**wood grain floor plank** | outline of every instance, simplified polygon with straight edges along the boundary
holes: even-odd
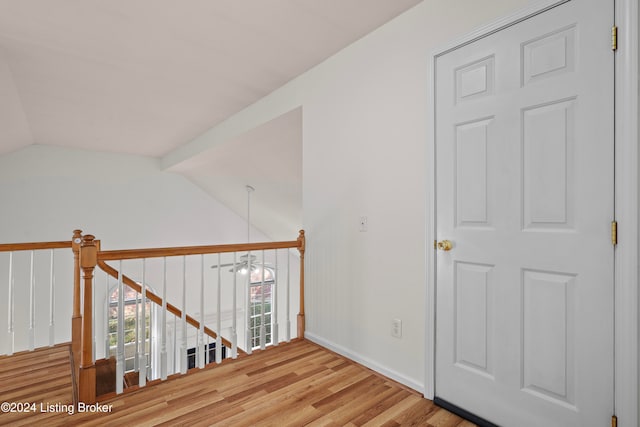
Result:
[[[397,422],[395,419],[402,415],[403,412],[409,410],[414,404],[422,399],[421,397],[416,394],[411,394],[404,399],[399,402],[395,405],[384,411],[363,425],[364,426],[371,427],[384,425],[389,422]]]
[[[470,427],[474,425],[438,407],[415,392],[356,363],[308,341],[296,340],[273,347],[202,369],[191,369],[187,375],[178,375],[170,381],[160,382],[104,400],[102,404],[112,406],[109,413],[64,413],[0,414],[0,425],[93,426],[214,426],[250,427],[257,426],[295,427],[307,425],[317,427],[358,426],[399,426]],[[19,399],[23,401],[71,404],[71,382],[68,346],[15,355],[15,364],[7,357],[0,357],[0,400]]]
[[[437,427],[456,427],[465,420],[456,415],[446,411],[438,411],[433,413],[431,417],[427,420],[430,426]]]
[[[330,411],[325,417],[340,425],[344,425],[350,422],[365,411],[378,399],[394,391],[384,384],[379,384],[377,385],[371,384],[371,386],[364,392],[350,400],[348,403],[337,406]]]
[[[353,419],[350,422],[358,426],[363,425],[406,398],[411,393],[405,390],[394,388],[390,389],[393,393],[388,396],[381,395],[379,398],[372,402],[371,406]]]

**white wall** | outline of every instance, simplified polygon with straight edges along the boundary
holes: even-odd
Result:
[[[424,390],[426,271],[427,219],[428,191],[428,155],[426,151],[429,96],[429,52],[519,6],[527,5],[527,1],[484,1],[480,7],[476,1],[425,1],[417,7],[351,46],[310,72],[305,83],[309,94],[303,101],[303,170],[304,226],[308,234],[307,265],[308,331],[313,338],[326,342],[417,389]],[[391,320],[402,319],[403,335],[400,339],[390,336]],[[359,232],[359,216],[368,216],[368,232]]]
[[[0,192],[2,203],[2,221],[0,225],[0,235],[3,242],[58,240],[70,239],[73,229],[79,228],[102,239],[103,249],[146,247],[160,244],[167,245],[233,242],[246,240],[246,222],[235,214],[179,175],[160,171],[157,159],[135,156],[101,153],[34,145],[13,153],[0,157]]]
[[[530,0],[456,0],[430,0],[424,2],[220,125],[211,135],[234,135],[303,105],[303,222],[307,233],[307,336],[422,391],[425,383],[425,331],[426,246],[432,240],[427,231],[428,176],[426,147],[429,95],[429,54],[432,50],[477,27],[534,1]],[[49,154],[41,146],[0,159],[0,196],[12,203],[0,228],[4,241],[62,238],[58,233],[68,233],[78,226],[103,238],[105,248],[162,244],[208,242],[225,234],[224,230],[233,230],[240,219],[230,220],[232,225],[219,230],[209,220],[223,211],[215,202],[200,198],[199,192],[178,177],[159,173],[155,160],[70,152]],[[95,170],[96,165],[78,163],[89,158],[97,158],[97,169],[114,175],[113,182],[101,177],[79,184],[76,179],[80,172]],[[403,320],[403,337],[399,339],[389,336],[392,318]],[[134,218],[115,205],[117,199],[136,205]],[[368,216],[369,232],[358,232],[359,216]],[[129,165],[137,165],[146,173],[128,173]],[[49,213],[48,224],[43,223],[41,206]],[[37,166],[50,170],[46,174],[36,171]],[[207,144],[206,136],[195,145]]]
[[[306,308],[308,337],[419,390],[424,390],[425,374],[426,249],[432,237],[428,235],[428,155],[426,145],[428,136],[429,76],[430,52],[477,28],[534,2],[525,0],[495,0],[479,2],[472,0],[429,0],[420,4],[206,133],[180,152],[193,155],[217,143],[222,136],[231,137],[301,105],[303,109],[303,221],[307,236]],[[400,339],[390,336],[391,320],[402,319],[403,335]],[[368,232],[359,232],[359,216],[368,216]],[[177,162],[176,156],[169,156],[163,163],[166,168]]]
[[[158,159],[101,153],[34,145],[0,157],[0,243],[70,240],[74,229],[78,228],[101,239],[103,250],[116,249],[244,242],[246,238],[246,221],[179,175],[160,171]],[[62,250],[56,257],[55,317],[57,342],[69,341],[70,335],[72,282],[70,255]],[[24,268],[15,272],[16,350],[26,350],[29,313],[28,254],[15,254],[16,263]],[[49,286],[48,272],[49,262],[48,254],[36,254],[36,347],[48,344],[49,307],[47,298]],[[7,330],[8,254],[0,254],[0,354],[8,351]],[[105,297],[105,275],[97,274],[96,296],[101,308]],[[199,311],[199,292],[189,289],[189,314]],[[181,304],[181,289],[174,286],[168,291],[170,303]],[[252,241],[268,240],[258,231],[252,230]],[[215,260],[208,260],[207,274],[211,275],[210,265]]]

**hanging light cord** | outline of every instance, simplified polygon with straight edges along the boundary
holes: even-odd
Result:
[[[254,187],[250,186],[251,185],[246,185],[247,193],[247,243],[250,243],[250,198],[251,192],[255,190]]]

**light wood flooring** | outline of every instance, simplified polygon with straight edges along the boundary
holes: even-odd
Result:
[[[102,402],[111,412],[91,413],[42,412],[39,405],[71,404],[71,383],[68,345],[10,357],[0,357],[0,401],[37,403],[37,411],[33,413],[0,413],[0,424],[54,426],[58,425],[133,426],[152,425],[187,426],[398,426],[469,427],[474,425],[438,407],[415,392],[364,367],[305,340],[280,345],[236,360],[226,360],[220,365],[192,371],[187,375],[163,383],[155,384]],[[49,361],[48,368],[43,364],[28,365],[39,359]]]
[[[4,406],[0,412],[0,425],[56,425],[60,417],[55,413],[42,413],[40,406],[40,402],[58,402],[72,405],[72,394],[71,357],[69,345],[60,345],[53,347],[39,349],[32,352],[23,352],[10,356],[0,356],[0,405],[5,402],[16,405],[14,409],[22,412],[6,412]],[[28,404],[27,408],[21,409],[16,406]]]

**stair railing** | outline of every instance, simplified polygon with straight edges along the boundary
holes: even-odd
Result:
[[[145,313],[140,319],[138,305],[145,311],[146,301],[155,304],[161,317],[156,323],[160,330],[155,338],[160,350],[153,358],[159,367],[156,378],[163,380],[168,377],[167,358],[168,349],[167,334],[168,316],[174,315],[173,346],[174,373],[185,374],[187,365],[188,327],[195,331],[196,366],[203,369],[210,347],[203,342],[209,338],[215,340],[215,363],[222,362],[222,348],[231,348],[231,357],[235,358],[240,353],[250,354],[255,349],[263,349],[268,345],[291,339],[290,322],[290,250],[297,249],[300,255],[299,278],[299,311],[297,318],[297,337],[304,337],[304,262],[305,240],[304,231],[300,231],[298,238],[292,241],[241,244],[102,251],[99,242],[91,235],[82,236],[79,248],[79,265],[82,272],[82,315],[81,354],[78,380],[79,400],[91,404],[103,394],[98,391],[95,351],[93,295],[95,268],[102,270],[108,277],[117,280],[118,292],[118,334],[115,362],[115,394],[123,392],[123,385],[131,381],[125,373],[123,329],[124,293],[133,293],[136,316],[136,355],[133,361],[136,365],[137,387],[146,386],[147,371],[146,341],[140,349],[139,338],[147,339]],[[199,286],[187,285],[187,260],[199,259]],[[182,280],[167,279],[167,260],[182,259]],[[224,296],[232,295],[230,315],[231,324],[225,337],[222,325],[225,309],[222,305]],[[187,314],[186,294],[192,302],[197,294],[200,306],[199,320]],[[139,273],[141,265],[142,281],[136,281],[133,274],[123,272],[123,262],[135,262]],[[172,291],[174,300],[180,289],[182,296],[181,308],[169,303],[168,291]],[[215,300],[215,319],[208,318],[205,308],[210,300]],[[278,253],[286,255],[286,274],[282,275],[278,263]],[[162,260],[163,267],[154,272],[149,268],[147,260]],[[158,295],[148,287],[147,281],[162,284],[162,294]],[[285,316],[284,334],[279,334],[280,326],[278,319]],[[215,296],[205,296],[205,288],[215,288]],[[242,313],[243,330],[238,329],[238,313]],[[221,261],[223,255],[227,257],[234,256],[231,263]],[[107,336],[105,342],[105,359],[108,352],[109,345]],[[286,315],[278,311],[280,305],[285,305]],[[243,343],[238,343],[238,334],[244,335]],[[244,297],[243,303],[237,304],[237,296]],[[211,280],[204,277],[211,274],[215,277]],[[242,276],[243,270],[249,274]],[[244,304],[244,310],[238,308]],[[177,338],[181,334],[179,345]]]
[[[18,351],[33,350],[37,347],[59,344],[65,341],[67,326],[56,325],[56,318],[60,318],[60,313],[70,308],[56,301],[55,296],[61,289],[70,286],[65,281],[70,281],[70,261],[74,240],[80,237],[80,230],[75,230],[72,241],[58,241],[0,244],[0,269],[6,289],[0,286],[5,292],[0,299],[6,298],[7,335],[1,342],[6,343],[6,347],[0,350],[5,354],[10,355]],[[79,333],[80,319],[79,295],[74,294],[73,306],[72,335]],[[19,337],[27,337],[26,341],[19,339],[16,343],[16,331]],[[20,303],[20,310],[16,313],[16,302]],[[28,314],[26,319],[21,313]]]

